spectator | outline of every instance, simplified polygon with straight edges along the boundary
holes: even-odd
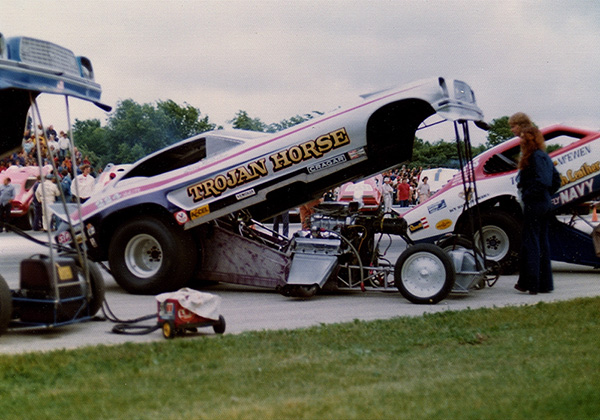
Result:
[[[400,207],[409,207],[409,203],[411,192],[411,188],[409,184],[408,183],[408,179],[406,178],[402,178],[402,182],[399,184],[397,189],[398,193],[398,200]]]
[[[56,139],[57,135],[57,133],[54,129],[53,125],[49,125],[46,131],[46,138],[50,139],[51,138]],[[41,125],[40,128],[41,130]]]
[[[38,231],[42,230],[42,206],[41,202],[37,199],[36,192],[39,187],[41,183],[41,179],[38,174],[36,183],[32,187],[33,192],[33,196],[32,201],[34,214],[32,228],[34,231]]]
[[[71,184],[70,190],[73,197],[78,197],[82,204],[89,199],[93,192],[95,184],[95,178],[90,175],[91,169],[90,165],[85,164],[80,167],[82,173],[75,178]]]
[[[548,226],[550,222],[551,195],[554,166],[552,161],[545,151],[545,140],[540,130],[535,127],[531,126],[522,130],[520,134],[521,157],[518,165],[517,186],[521,193],[523,212],[522,242],[519,263],[520,267],[518,281],[514,287],[519,291],[532,294],[543,293],[550,293],[554,288],[552,274],[548,233]]]
[[[386,176],[382,185],[381,190],[383,199],[384,209],[384,213],[391,213],[392,209],[392,203],[393,199],[394,189],[391,184],[391,180],[390,177]]]
[[[66,133],[64,131],[60,131],[60,136],[58,141],[59,153],[59,162],[63,162],[66,157],[70,147],[70,140]]]
[[[0,233],[5,229],[5,225],[10,221],[12,202],[15,197],[15,187],[11,184],[11,180],[8,176],[3,180],[3,184],[0,188]],[[8,232],[8,227],[6,227],[6,231]]]
[[[425,176],[422,181],[422,183],[418,186],[417,191],[418,189],[418,197],[419,203],[422,203],[428,200],[430,196],[430,187],[428,183],[427,184],[428,178],[429,177]]]
[[[38,187],[35,194],[37,199],[42,205],[42,226],[44,231],[48,231],[51,227],[50,218],[52,214],[48,206],[56,201],[56,197],[60,195],[60,192],[56,184],[56,179],[54,175],[50,174],[46,176],[46,180]]]
[[[61,189],[63,192],[65,199],[66,202],[71,202],[72,200],[71,188],[72,180],[70,173],[65,169],[63,169],[61,173],[62,178],[60,184]]]

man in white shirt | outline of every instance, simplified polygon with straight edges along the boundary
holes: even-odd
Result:
[[[418,186],[417,190],[419,198],[419,203],[422,203],[429,199],[430,195],[430,186],[431,185],[427,184],[428,178],[428,177],[424,177],[421,184]]]
[[[73,197],[79,197],[82,204],[89,199],[93,192],[95,183],[95,179],[91,174],[90,176],[91,169],[90,165],[84,164],[80,166],[82,174],[78,175],[73,181],[71,185],[71,193]]]
[[[59,158],[61,162],[65,158],[70,147],[70,141],[67,135],[64,131],[61,131],[60,134],[58,142],[59,152]]]

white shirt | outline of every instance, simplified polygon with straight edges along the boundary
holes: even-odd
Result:
[[[80,199],[84,199],[88,198],[92,195],[94,188],[95,182],[95,178],[89,174],[86,176],[80,173],[71,184],[71,193],[73,196],[77,196],[77,187],[78,185],[79,195]]]

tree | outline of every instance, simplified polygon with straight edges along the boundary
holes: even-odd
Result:
[[[101,127],[99,120],[76,121],[73,131],[76,145],[81,149],[82,153],[97,157],[95,166],[104,166],[108,163],[131,163],[153,152],[199,133],[214,129],[215,124],[210,123],[208,117],[202,117],[199,110],[187,104],[180,106],[171,100],[160,101],[155,104],[139,104],[130,98],[119,103],[113,112],[109,116],[106,127]]]
[[[493,120],[490,126],[487,137],[488,141],[488,146],[491,147],[495,146],[505,141],[514,137],[513,133],[511,132],[510,127],[508,122],[509,118],[508,116],[504,116]]]
[[[264,132],[268,126],[258,118],[251,118],[246,111],[240,110],[236,114],[234,118],[230,121],[235,129],[241,129],[245,130],[254,131]]]

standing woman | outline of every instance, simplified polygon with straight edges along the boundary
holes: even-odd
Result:
[[[548,293],[553,290],[553,281],[551,267],[548,236],[548,227],[550,216],[551,200],[550,202],[554,166],[552,161],[545,151],[545,142],[543,136],[538,128],[531,126],[522,130],[520,134],[521,157],[518,165],[519,171],[517,178],[522,200],[524,214],[520,260],[520,273],[515,289],[522,292],[527,291],[531,294]]]

